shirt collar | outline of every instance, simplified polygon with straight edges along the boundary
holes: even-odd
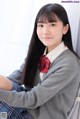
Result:
[[[57,46],[57,47],[47,54],[46,55],[47,49],[48,48],[45,49],[44,54],[44,56],[45,54],[47,58],[48,57],[51,63],[63,52],[68,49],[64,44],[63,41],[61,44]]]

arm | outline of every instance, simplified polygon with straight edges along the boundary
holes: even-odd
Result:
[[[26,89],[22,86],[19,85],[23,84],[22,80],[21,79],[22,71],[23,73],[24,64],[22,64],[19,70],[16,70],[11,74],[7,77],[3,77],[5,76],[0,75],[0,89],[11,91],[9,90],[15,90],[19,92],[22,91],[26,91],[29,89]]]
[[[0,89],[7,90],[8,91],[15,90],[19,92],[22,91],[27,91],[29,89],[26,89],[22,86],[21,86],[18,84],[12,81],[5,77],[1,75],[0,76]]]
[[[1,75],[0,76],[0,89],[7,90],[11,90],[12,88],[12,81],[11,81],[7,78]]]
[[[74,66],[72,61],[71,59],[70,63],[65,61],[66,62],[62,62],[61,64],[63,63],[63,66],[58,64],[55,68],[55,65],[54,67],[50,69],[50,75],[46,74],[44,81],[40,84],[39,84],[32,89],[31,91],[25,92],[24,91],[19,93],[15,91],[8,91],[4,92],[3,90],[0,90],[0,101],[3,101],[12,106],[17,107],[15,106],[20,107],[24,107],[29,109],[33,109],[37,107],[42,105],[48,101],[52,98],[56,96],[54,95],[60,94],[58,93],[65,90],[63,89],[67,90],[66,89],[71,87],[72,86],[71,84],[79,85],[78,84],[79,82],[78,81],[80,77],[79,76],[79,67],[77,63],[75,62]],[[74,83],[71,83],[72,82]]]
[[[22,64],[19,70],[14,70],[16,71],[12,72],[13,73],[6,77],[8,78],[8,79],[12,81],[21,85],[22,84],[24,83],[22,82],[21,78],[24,66],[24,64]]]

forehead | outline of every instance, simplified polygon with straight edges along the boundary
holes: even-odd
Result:
[[[49,15],[51,14],[47,15],[46,14],[44,15],[40,15],[37,20],[37,23],[41,23],[54,22],[61,21],[57,15],[53,14]]]

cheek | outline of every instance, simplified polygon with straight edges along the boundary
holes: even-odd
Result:
[[[36,30],[37,36],[39,36],[39,30],[38,29]]]
[[[63,34],[63,30],[61,28],[58,33],[57,31],[57,37],[62,38]]]
[[[38,28],[36,32],[38,37],[39,39],[41,36],[41,32]]]

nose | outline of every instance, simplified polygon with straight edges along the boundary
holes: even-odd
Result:
[[[44,27],[42,32],[44,33],[42,34],[49,34],[50,32],[49,28],[47,27],[48,26]]]

